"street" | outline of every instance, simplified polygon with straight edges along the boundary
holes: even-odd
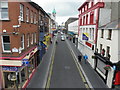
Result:
[[[61,41],[61,36],[62,35],[58,34],[57,38],[56,38],[58,42],[58,44],[54,45],[53,51],[54,51],[51,59],[51,63],[49,68],[49,72],[46,81],[47,79],[46,83],[45,88],[89,88],[89,85],[87,84],[85,79],[80,69],[77,65],[75,61],[75,59],[72,54],[67,43],[66,44],[66,39],[65,41]],[[28,86],[28,88],[41,88],[40,84],[38,83],[41,83],[41,74],[37,73],[41,71],[36,71],[37,74],[35,74],[36,76],[35,75]],[[41,68],[47,67],[45,66]],[[36,78],[38,79],[33,79]],[[39,74],[39,78],[38,76]],[[44,83],[43,81],[42,83]],[[42,74],[42,71],[41,72]]]

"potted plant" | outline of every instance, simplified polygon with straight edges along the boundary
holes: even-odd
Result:
[[[109,65],[107,65],[103,68],[106,70],[111,70],[111,66]]]

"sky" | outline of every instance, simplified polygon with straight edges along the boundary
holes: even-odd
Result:
[[[48,13],[52,13],[53,9],[55,8],[57,14],[56,15],[56,22],[60,25],[64,22],[65,23],[69,17],[78,17],[78,12],[79,14],[78,9],[81,5],[82,4],[83,4],[85,0],[31,0],[41,6],[44,10],[44,11]]]

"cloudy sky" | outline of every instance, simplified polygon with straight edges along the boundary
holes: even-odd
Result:
[[[51,13],[52,13],[53,9],[55,8],[55,9],[57,13],[56,21],[57,21],[59,25],[63,22],[64,22],[70,17],[78,17],[78,9],[80,6],[85,0],[32,0],[32,1],[37,3],[38,4],[48,13],[48,12]]]

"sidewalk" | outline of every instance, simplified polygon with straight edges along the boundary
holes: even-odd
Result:
[[[93,88],[108,88],[101,78],[100,77],[91,66],[88,62],[85,64],[83,59],[82,59],[80,64],[87,77],[91,84]],[[66,39],[69,43],[71,47],[71,49],[72,49],[76,56],[76,57],[82,53],[75,47],[75,44],[74,44],[70,41]]]
[[[51,61],[52,54],[54,46],[55,40],[55,36],[53,39],[53,42],[49,47],[47,51],[43,57],[41,62],[37,68],[35,72],[35,73],[27,86],[28,89],[33,88],[45,88],[48,75],[50,65]]]

